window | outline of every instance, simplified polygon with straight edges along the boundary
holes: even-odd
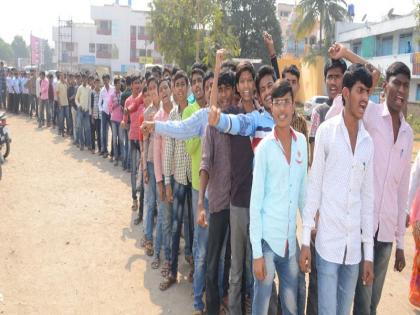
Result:
[[[362,55],[361,54],[362,43],[359,41],[360,42],[356,42],[352,43],[351,48],[352,52],[358,55]]]
[[[136,26],[130,26],[130,40],[132,41],[134,40],[135,42],[136,38]]]
[[[420,101],[420,84],[417,85],[416,94],[416,101]]]
[[[95,44],[93,43],[89,43],[89,53],[95,53]]]
[[[135,47],[134,48],[130,48],[130,61],[132,62],[136,62],[137,60],[137,51]]]
[[[138,56],[142,57],[147,56],[147,57],[151,57],[152,53],[152,50],[151,49],[145,50],[147,49],[138,49],[137,54],[138,52]]]
[[[391,36],[386,36],[388,37],[384,37],[378,38],[377,55],[378,56],[383,56],[392,55],[393,51],[393,37]]]
[[[112,33],[112,21],[110,20],[96,20],[95,22],[97,29],[97,34],[100,35],[111,35]]]
[[[112,57],[112,45],[110,44],[96,44],[96,58],[111,59]]]
[[[411,53],[412,51],[412,33],[408,33],[410,34],[401,34],[399,37],[399,49],[398,53],[401,54]]]
[[[70,52],[74,51],[74,43],[70,42],[64,42],[63,45],[63,50],[66,51]]]
[[[286,11],[280,11],[280,17],[288,18],[287,17],[289,16],[290,12]]]

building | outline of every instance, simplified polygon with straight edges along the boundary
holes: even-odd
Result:
[[[134,10],[129,6],[116,4],[91,7],[91,16],[93,23],[72,23],[72,21],[59,21],[58,26],[53,27],[53,38],[57,52],[55,59],[60,70],[76,71],[82,69],[90,69],[100,67],[107,67],[110,71],[124,73],[131,70],[142,70],[146,64],[163,63],[163,58],[156,50],[155,46],[146,30],[146,24],[149,12]]]
[[[419,39],[420,34],[416,27],[415,15],[411,13],[407,15],[389,15],[380,22],[374,23],[347,23],[339,22],[336,26],[336,41],[344,44],[354,52],[366,59],[384,73],[387,67],[395,61],[400,61],[405,63],[410,69],[412,73],[412,78],[410,88],[409,102],[420,101],[420,52]]]

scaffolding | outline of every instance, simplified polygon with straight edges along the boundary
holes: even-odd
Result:
[[[57,70],[64,71],[68,71],[73,72],[73,53],[75,49],[75,45],[73,42],[73,23],[72,19],[68,20],[62,20],[59,16],[58,23],[58,35],[57,33],[58,38],[57,43],[58,41],[57,54]]]

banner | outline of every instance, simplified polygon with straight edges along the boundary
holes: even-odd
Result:
[[[43,63],[43,40],[31,34],[30,42],[31,52],[31,63],[35,65],[38,65]]]

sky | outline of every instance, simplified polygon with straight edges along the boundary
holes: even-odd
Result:
[[[62,19],[73,19],[74,22],[92,22],[90,18],[90,5],[95,5],[112,4],[116,0],[36,0],[20,0],[16,1],[10,0],[2,0],[8,3],[2,7],[8,11],[6,12],[2,11],[0,22],[0,38],[10,43],[15,35],[21,35],[28,44],[31,32],[33,35],[49,40],[50,46],[53,46],[52,39],[52,26],[57,25],[59,17]],[[398,0],[398,8],[395,6],[396,0],[347,0],[348,5],[351,3],[355,5],[355,22],[360,22],[364,14],[367,14],[367,20],[370,22],[378,21],[393,7],[395,14],[408,14],[414,7],[414,0]],[[132,0],[132,7],[135,9],[146,10],[150,0]],[[299,1],[291,0],[276,1],[292,4]],[[119,3],[123,5],[127,4],[128,0],[119,0]]]

